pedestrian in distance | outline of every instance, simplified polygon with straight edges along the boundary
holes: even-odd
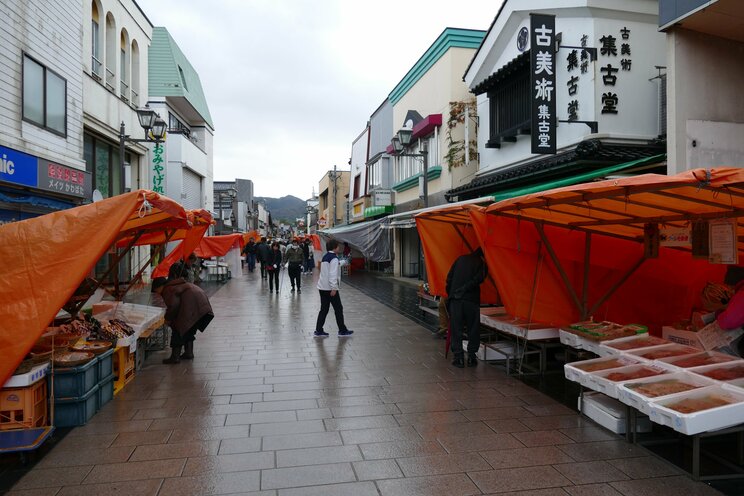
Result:
[[[309,271],[308,264],[310,248],[310,239],[306,239],[301,243],[301,247],[303,254],[303,264],[302,269],[303,273]]]
[[[266,261],[271,253],[271,249],[267,242],[266,237],[262,237],[260,243],[256,247],[256,252],[258,261],[259,261],[262,279],[266,279],[268,275],[266,268]]]
[[[292,241],[292,245],[285,251],[285,259],[288,264],[288,273],[291,285],[291,291],[294,292],[296,288],[298,293],[301,293],[301,275],[302,265],[304,257],[302,249],[300,248],[298,240],[296,238]]]
[[[282,265],[282,254],[278,242],[274,242],[271,247],[271,251],[267,257],[265,264],[268,275],[269,283],[269,291],[271,294],[275,290],[278,295],[279,291],[279,277]]]
[[[248,269],[250,273],[254,272],[255,268],[256,258],[256,245],[253,239],[250,239],[243,249],[243,253],[246,257],[246,262]]]
[[[453,366],[460,368],[465,367],[463,344],[463,330],[466,330],[468,338],[468,355],[467,366],[472,367],[477,366],[477,359],[476,354],[480,346],[480,316],[480,285],[485,279],[487,275],[487,268],[481,247],[469,254],[463,255],[457,258],[451,267],[446,279],[447,303],[449,311],[451,335],[452,335],[451,347],[454,357]]]
[[[325,337],[330,336],[323,329],[328,312],[331,305],[333,306],[337,325],[339,330],[338,337],[344,337],[352,335],[353,331],[348,329],[344,322],[343,308],[339,293],[340,278],[339,261],[338,255],[342,252],[342,248],[336,240],[329,240],[326,244],[327,253],[323,257],[320,267],[320,273],[317,287],[320,293],[321,305],[316,324],[314,337]]]
[[[163,360],[163,364],[177,364],[182,359],[190,360],[194,358],[193,347],[197,330],[204,331],[214,317],[213,311],[207,295],[202,289],[180,277],[169,279],[161,277],[154,279],[152,285],[152,291],[161,295],[166,305],[165,321],[171,328],[171,354],[169,358]],[[180,354],[183,347],[184,353]]]

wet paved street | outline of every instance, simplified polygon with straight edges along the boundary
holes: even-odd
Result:
[[[433,339],[428,330],[354,288],[341,288],[348,326],[356,332],[351,338],[338,339],[331,313],[326,329],[332,336],[319,340],[311,337],[320,300],[308,276],[302,295],[290,293],[285,274],[281,295],[270,294],[256,273],[232,279],[211,296],[216,316],[208,331],[197,338],[194,361],[172,366],[159,364],[165,353],[153,353],[136,379],[86,426],[72,430],[16,484],[10,495],[89,495],[93,494],[162,495],[254,494],[282,496],[307,495],[423,495],[518,494],[544,496],[719,494],[701,483],[695,483],[671,465],[595,426],[570,410],[492,366],[455,370],[443,356],[443,341]]]

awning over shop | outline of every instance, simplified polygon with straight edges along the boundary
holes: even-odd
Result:
[[[364,213],[365,218],[378,216],[379,215],[390,214],[394,212],[394,206],[390,205],[391,206],[373,206],[365,208]]]
[[[320,235],[335,239],[341,242],[347,242],[351,246],[360,251],[364,257],[371,261],[378,262],[382,262],[391,260],[391,253],[390,232],[380,227],[387,222],[387,218],[381,218],[381,219],[346,225],[318,232]]]
[[[231,234],[227,235],[203,237],[194,251],[195,255],[201,258],[221,257],[226,255],[228,251],[235,247],[242,249],[244,245],[243,235],[238,233],[239,234]]]
[[[701,290],[707,281],[722,282],[727,266],[710,264],[707,259],[693,258],[689,247],[660,248],[658,258],[648,258],[644,251],[644,230],[647,223],[676,228],[687,228],[697,221],[744,217],[744,170],[731,168],[696,169],[671,177],[652,174],[571,186],[501,201],[479,212],[470,213],[507,310],[514,315],[531,320],[564,325],[592,315],[597,321],[606,319],[624,323],[637,322],[658,330],[660,326],[688,318],[692,308],[699,308]],[[743,250],[744,227],[738,222],[738,250]]]
[[[152,192],[140,190],[81,206],[22,221],[0,226],[0,256],[5,265],[0,284],[0,356],[0,384],[5,383],[58,312],[67,302],[98,261],[119,238],[134,238],[140,233],[155,230],[170,230],[186,228],[190,223],[187,212],[175,201]]]

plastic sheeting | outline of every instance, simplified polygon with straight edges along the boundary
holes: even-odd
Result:
[[[331,238],[341,242],[347,242],[351,246],[361,252],[363,257],[371,261],[378,262],[391,261],[391,237],[390,230],[381,228],[382,225],[387,222],[386,218],[376,220],[363,222],[342,226],[319,232],[320,236]]]
[[[242,234],[228,234],[230,235],[213,236],[203,237],[194,252],[199,258],[208,258],[225,256],[229,250],[236,247],[242,249],[244,245],[243,236]]]
[[[0,258],[5,264],[0,282],[0,383],[4,384],[23,359],[63,305],[67,302],[98,261],[118,238],[157,226],[161,229],[176,229],[190,227],[187,213],[177,202],[149,191],[139,190],[83,206],[52,213],[31,219],[0,226]]]

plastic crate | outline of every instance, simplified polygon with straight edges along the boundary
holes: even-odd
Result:
[[[98,387],[98,393],[97,409],[99,410],[103,408],[107,403],[113,399],[114,393],[114,377],[113,373],[103,380],[99,382]]]
[[[138,339],[136,348],[135,363],[135,371],[141,370],[144,366],[146,355],[146,347],[145,340],[141,339]]]
[[[110,349],[103,353],[98,356],[97,364],[98,372],[98,378],[100,384],[101,379],[107,378],[113,374],[113,359],[114,349]]]
[[[95,414],[98,409],[98,395],[99,387],[96,383],[95,387],[82,397],[59,399],[55,398],[54,405],[54,425],[57,427],[71,427],[85,425]]]
[[[130,353],[128,347],[117,347],[113,356],[114,384],[114,394],[118,394],[121,389],[134,378],[136,357],[134,353]]]
[[[47,380],[43,379],[29,386],[21,388],[7,388],[0,390],[0,430],[40,427],[47,425]]]
[[[98,360],[94,358],[86,364],[71,368],[55,368],[54,371],[53,389],[55,398],[63,399],[68,398],[78,398],[84,396],[96,386],[99,380],[98,371]]]

